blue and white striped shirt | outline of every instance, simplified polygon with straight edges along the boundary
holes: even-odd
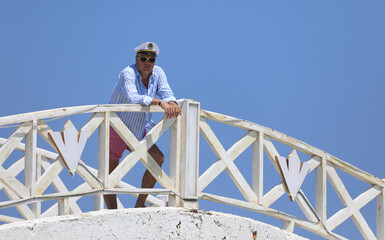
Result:
[[[167,81],[167,78],[162,68],[155,65],[149,79],[148,90],[141,81],[141,76],[137,68],[136,64],[127,67],[120,72],[118,81],[114,88],[112,95],[109,101],[109,104],[134,104],[149,105],[156,96],[160,99],[167,102],[172,101],[177,101]],[[148,131],[152,129],[155,124],[151,118],[152,113],[136,112],[118,112],[117,114],[138,140],[141,140],[145,129]]]

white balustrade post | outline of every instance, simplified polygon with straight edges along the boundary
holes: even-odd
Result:
[[[40,154],[37,154],[36,157],[36,182],[38,181],[41,176],[41,158],[42,158]],[[36,218],[40,218],[41,212],[41,202],[31,203],[31,209],[35,214]]]
[[[170,128],[170,135],[169,168],[169,172],[170,178],[174,183],[175,188],[174,191],[180,196],[180,186],[181,156],[181,117],[178,117]],[[168,206],[173,207],[180,207],[184,205],[182,199],[174,195],[169,196]]]
[[[252,188],[258,199],[258,203],[262,205],[263,203],[263,139],[264,135],[262,131],[260,131],[258,135],[258,141],[254,141],[252,145]]]
[[[327,165],[327,160],[326,156],[322,156],[320,159],[320,164],[316,169],[316,211],[320,219],[323,223],[326,223],[327,217],[327,197],[326,195],[327,177],[326,169]]]
[[[30,130],[27,134],[25,138],[25,164],[24,173],[25,185],[28,190],[31,197],[35,197],[36,177],[36,172],[37,174],[36,165],[36,158],[37,136],[37,122],[38,121],[34,120],[30,122],[31,129]],[[36,202],[31,204],[31,205],[35,218],[36,218],[41,214],[37,212],[39,209]]]
[[[69,200],[68,198],[64,198],[62,199],[58,199],[58,215],[68,215],[69,213]]]
[[[376,204],[377,222],[377,239],[380,240],[385,240],[385,189],[383,188],[382,187],[382,192],[376,198]]]
[[[198,209],[198,185],[199,163],[199,132],[200,110],[200,103],[192,100],[185,100],[182,105],[181,126],[181,172],[180,177],[181,183],[181,190],[180,194],[183,199],[183,206],[189,208]]]
[[[100,125],[98,129],[98,177],[102,182],[105,187],[108,185],[109,167],[109,146],[110,124],[110,113],[105,111],[105,117],[103,121]],[[104,209],[104,202],[103,195],[94,195],[94,210],[100,210]]]

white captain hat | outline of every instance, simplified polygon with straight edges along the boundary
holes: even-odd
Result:
[[[137,53],[144,52],[152,52],[156,54],[157,56],[159,53],[159,49],[158,45],[153,42],[145,42],[134,49]]]

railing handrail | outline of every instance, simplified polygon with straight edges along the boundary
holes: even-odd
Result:
[[[160,106],[154,105],[148,106],[144,106],[137,104],[102,104],[100,105],[88,105],[59,108],[32,112],[7,116],[0,117],[0,126],[20,123],[30,121],[37,119],[42,119],[57,118],[66,117],[77,114],[88,113],[104,112],[108,111],[119,112],[164,112],[164,111]]]
[[[378,239],[385,240],[384,181],[326,152],[280,132],[248,121],[201,109],[199,103],[189,100],[178,100],[183,112],[182,116],[172,120],[162,119],[148,134],[143,140],[138,141],[114,112],[165,112],[160,106],[143,106],[135,104],[111,104],[76,106],[0,117],[0,128],[21,123],[8,139],[0,138],[0,170],[8,179],[0,179],[0,186],[11,189],[14,195],[20,188],[19,198],[14,196],[8,201],[0,203],[0,208],[31,203],[30,209],[19,210],[25,219],[39,217],[38,203],[45,200],[58,199],[58,214],[68,214],[70,206],[69,198],[77,199],[82,196],[95,195],[95,211],[103,208],[102,194],[120,193],[129,194],[145,193],[169,195],[169,205],[197,208],[199,198],[218,202],[244,208],[275,217],[284,221],[284,228],[291,232],[296,225],[330,239],[345,239],[332,231],[349,217],[360,217],[359,209],[377,197],[377,219]],[[93,168],[80,161],[79,166],[79,175],[86,181],[72,191],[64,190],[42,195],[49,184],[54,184],[54,179],[64,166],[59,154],[39,148],[36,144],[37,133],[55,149],[56,147],[48,136],[52,129],[44,122],[83,113],[93,113],[90,119],[82,128],[92,134],[99,128],[98,170]],[[266,193],[263,189],[263,155],[266,154],[279,173],[276,157],[280,156],[275,146],[275,142],[283,144],[309,155],[310,171],[316,170],[316,210],[312,206],[301,189],[296,200],[308,220],[302,219],[269,207],[285,193],[285,180]],[[108,139],[111,125],[136,154],[129,154],[110,175],[108,171]],[[136,188],[122,181],[123,176],[140,160],[165,189],[144,189]],[[168,175],[152,160],[146,154],[148,147],[170,128],[170,170]],[[228,173],[244,197],[246,201],[217,195],[202,191],[226,168]],[[226,151],[205,119],[218,122],[246,130],[246,134]],[[372,186],[353,200],[350,196],[334,168],[339,169]],[[199,132],[202,133],[218,160],[203,173],[199,175]],[[253,174],[251,187],[233,161],[252,144],[252,154]],[[328,178],[333,187],[343,202],[344,208],[328,218],[326,211],[326,182]],[[38,183],[34,175],[21,184],[11,173],[13,169],[24,170],[25,174],[37,172],[37,155],[41,159],[46,177],[42,176]],[[25,159],[20,159],[6,171],[1,165],[13,150],[25,151]],[[372,239],[374,235],[364,219],[360,219],[356,223],[365,239]],[[54,213],[53,206],[42,214],[48,216]],[[15,220],[13,217],[0,215],[0,219]],[[77,207],[76,200],[72,200],[72,207]],[[151,201],[161,201],[150,195]],[[24,137],[26,140],[25,144],[20,142]]]
[[[222,114],[217,113],[205,110],[201,110],[201,117],[211,120],[223,123],[229,125],[247,130],[262,132],[268,136],[272,139],[276,141],[297,149],[309,155],[313,156],[315,155],[320,157],[324,156],[335,166],[341,170],[346,172],[354,176],[363,181],[368,183],[377,185],[381,187],[385,187],[385,181],[367,172],[332,155],[325,151],[319,149],[310,145],[309,144],[285,134],[278,131],[255,123],[245,120],[239,119]]]
[[[202,109],[201,112],[201,117],[216,121],[246,130],[261,131],[272,139],[300,150],[307,154],[327,157],[331,163],[340,169],[370,184],[374,184],[385,188],[385,181],[361,169],[338,158],[327,152],[312,146],[302,141],[273,129],[248,121]],[[143,106],[139,104],[99,104],[95,105],[86,105],[52,109],[12,115],[0,117],[0,127],[6,125],[15,124],[40,119],[61,118],[83,113],[91,113],[111,111],[116,112],[146,112],[161,113],[165,111],[158,105],[149,106]]]

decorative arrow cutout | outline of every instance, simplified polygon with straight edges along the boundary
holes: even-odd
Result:
[[[73,177],[77,167],[84,148],[89,135],[90,135],[90,131],[86,130],[80,130],[79,133],[70,120],[68,120],[65,124],[63,129],[61,133],[59,132],[53,132],[48,134],[55,145],[58,151],[66,166],[69,170]]]
[[[306,162],[301,162],[295,149],[289,155],[287,159],[280,156],[276,156],[276,159],[279,164],[279,166],[283,180],[291,201],[294,201],[301,186],[310,168],[310,164]]]

